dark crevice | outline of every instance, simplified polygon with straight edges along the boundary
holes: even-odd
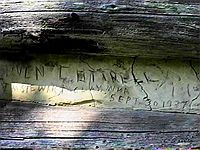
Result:
[[[41,49],[48,49],[46,50],[50,51],[48,50],[53,51],[56,49],[57,52],[59,50],[57,49],[65,50],[63,49],[68,49],[79,50],[87,52],[97,52],[101,51],[98,46],[98,43],[92,40],[78,39],[62,38],[58,39],[49,39],[48,42],[47,42],[40,44]]]
[[[137,79],[135,74],[134,71],[134,66],[136,62],[137,57],[134,57],[132,65],[132,71],[131,69],[132,76],[136,85],[138,85],[141,89],[141,91],[146,95],[143,97],[143,101],[144,100],[147,107],[149,107],[150,112],[152,109],[151,104],[151,100],[149,99],[149,95],[148,94],[144,88],[141,83],[144,82]]]

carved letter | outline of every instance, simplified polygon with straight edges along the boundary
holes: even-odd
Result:
[[[77,71],[77,82],[82,81],[80,82],[85,82],[86,78],[85,76],[85,72],[83,71]]]
[[[44,77],[44,66],[40,66],[40,67],[39,69],[36,65],[35,69],[36,73],[36,80],[40,79],[39,78],[39,75],[43,77]]]

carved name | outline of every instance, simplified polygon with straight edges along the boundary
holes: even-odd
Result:
[[[62,60],[56,57],[55,59],[49,58],[41,62],[39,57],[27,63],[21,62],[17,63],[13,63],[9,61],[0,61],[0,94],[2,99],[11,98],[17,100],[34,102],[38,102],[42,104],[61,105],[86,105],[98,107],[120,107],[125,108],[153,110],[188,112],[200,112],[200,70],[198,66],[198,62],[190,62],[178,60],[147,60],[132,58],[98,57],[95,59],[91,57],[84,58],[68,57]]]

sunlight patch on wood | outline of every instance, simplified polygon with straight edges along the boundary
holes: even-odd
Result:
[[[15,100],[25,101],[34,102],[51,105],[62,105],[60,106],[69,105],[84,105],[95,106],[96,102],[102,104],[101,100],[103,100],[105,95],[105,93],[101,91],[87,90],[80,90],[72,91],[62,88],[55,86],[40,86],[27,84],[17,83],[11,83],[12,93],[12,99]]]

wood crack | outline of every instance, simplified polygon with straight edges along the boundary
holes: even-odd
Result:
[[[151,104],[151,100],[149,99],[149,95],[148,94],[144,88],[141,84],[143,81],[138,80],[135,75],[134,70],[134,66],[136,62],[137,57],[136,56],[133,60],[132,67],[131,66],[132,69],[131,70],[132,76],[136,85],[138,85],[141,89],[141,90],[145,95],[143,98],[144,102],[145,100],[145,104],[148,108],[149,107],[150,112],[152,109]]]

